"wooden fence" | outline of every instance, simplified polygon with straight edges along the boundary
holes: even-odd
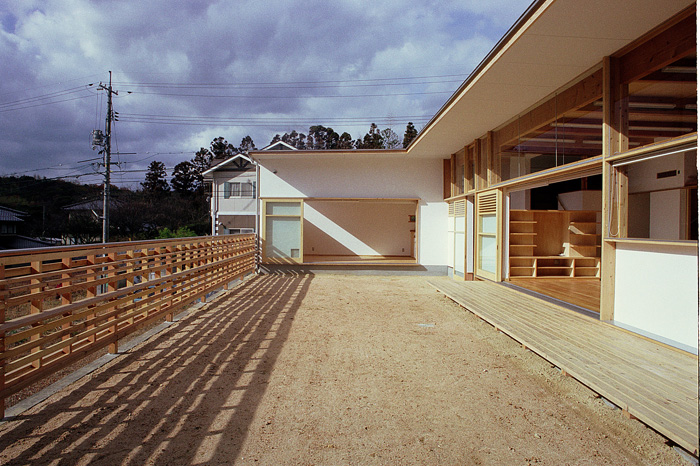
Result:
[[[47,248],[32,250],[9,251],[0,253],[0,417],[4,417],[5,398],[90,354],[107,346],[110,352],[117,352],[119,340],[145,324],[162,317],[171,320],[175,311],[192,303],[217,288],[226,287],[228,283],[255,270],[256,235],[232,235]]]

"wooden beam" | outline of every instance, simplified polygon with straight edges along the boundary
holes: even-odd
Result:
[[[485,143],[483,143],[481,139],[476,139],[472,145],[475,159],[475,186],[477,190],[487,189],[487,179],[488,167],[487,154],[485,150]]]
[[[567,89],[550,98],[537,107],[519,117],[502,128],[494,132],[494,142],[498,148],[517,139],[521,136],[551,123],[560,118],[567,112],[578,109],[599,99],[602,95],[602,81],[603,75],[602,70],[598,70]]]
[[[443,199],[447,199],[447,198],[451,197],[451,159],[443,159]]]
[[[488,167],[487,186],[491,186],[500,182],[501,181],[500,164],[500,158],[498,157],[498,153],[496,149],[494,131],[489,131],[486,135],[486,148]]]
[[[695,6],[675,18],[659,32],[640,43],[634,48],[619,56],[620,70],[620,83],[624,84],[637,80],[695,52],[697,44],[696,37],[696,15]]]

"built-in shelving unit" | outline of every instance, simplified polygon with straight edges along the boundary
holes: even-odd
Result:
[[[511,210],[509,226],[509,261],[510,277],[555,277],[562,278],[585,277],[596,278],[600,276],[600,254],[599,211],[557,211]]]

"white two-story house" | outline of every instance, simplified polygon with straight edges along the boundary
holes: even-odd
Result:
[[[257,196],[257,175],[256,164],[247,156],[243,154],[238,154],[210,168],[202,174],[206,183],[211,184],[211,199],[210,207],[212,223],[212,235],[248,233],[256,232]]]

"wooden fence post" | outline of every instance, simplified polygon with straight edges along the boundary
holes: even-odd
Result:
[[[71,286],[72,282],[70,273],[62,273],[61,276],[62,280],[60,283],[61,288]],[[73,302],[72,293],[69,291],[60,293],[61,297],[61,304],[69,304]],[[72,268],[72,257],[67,257],[62,259],[62,269],[68,269]],[[63,354],[70,354],[71,350],[71,344],[63,348]],[[71,322],[67,322],[62,325],[62,329],[69,329],[71,325]],[[70,334],[65,334],[62,338],[64,341],[70,338]],[[62,315],[67,318],[71,313],[67,313]]]
[[[86,271],[88,275],[93,274],[93,281],[97,279],[96,260],[96,254],[89,254],[86,258],[87,264],[92,267]],[[97,296],[97,286],[90,286],[86,288],[86,298],[93,298]],[[88,336],[88,342],[93,344],[96,340],[95,334],[93,334]],[[94,319],[97,316],[94,314],[89,314],[85,317],[88,322]],[[94,328],[94,323],[91,323],[86,326],[88,331]],[[88,309],[95,306],[88,306]]]
[[[6,317],[6,306],[7,308],[6,299],[7,299],[6,292],[6,286],[4,282],[5,276],[5,269],[4,264],[0,264],[0,325],[4,324]],[[4,330],[0,332],[0,354],[4,355],[0,360],[0,391],[5,390],[5,377],[6,361],[4,354],[6,350],[5,338],[6,334]],[[5,396],[0,397],[0,419],[3,419],[5,415]]]
[[[40,314],[43,309],[44,303],[43,298],[31,300],[30,307],[30,314]],[[42,273],[42,260],[31,261],[31,274],[34,275]],[[43,291],[41,285],[41,279],[31,279],[31,284],[39,287],[39,292]],[[31,363],[34,368],[39,368],[41,365],[41,358],[38,359],[31,362]],[[40,339],[41,335],[37,333],[31,336],[30,341],[36,341]],[[31,353],[36,353],[42,349],[38,346],[31,349]],[[35,287],[32,286],[31,290],[34,291]]]
[[[117,289],[116,285],[117,283],[113,265],[109,265],[105,267],[106,271],[106,277],[108,278],[107,285],[107,293],[114,291]],[[118,342],[115,338],[115,340],[109,344],[108,352],[112,354],[118,354]],[[114,262],[115,258],[115,253],[110,253],[105,256],[108,263]],[[117,332],[117,325],[116,322],[113,326],[109,327],[109,332],[116,336]],[[116,315],[109,318],[108,317],[108,321],[112,320],[116,320],[118,316]]]
[[[28,253],[0,253],[0,346],[0,392],[8,396],[17,392],[39,378],[48,376],[73,363],[83,356],[105,348],[114,353],[118,351],[117,337],[131,332],[139,326],[165,316],[172,322],[176,308],[193,303],[194,297],[220,286],[233,276],[253,271],[253,259],[250,254],[256,237],[242,235],[222,238],[192,238],[184,240],[157,241],[126,244],[71,246]],[[0,398],[0,416],[4,414],[4,400]],[[135,276],[141,276],[145,279],[137,284]],[[17,354],[22,344],[27,350]],[[177,276],[177,283],[171,280],[170,276]],[[27,332],[19,336],[15,332]]]

